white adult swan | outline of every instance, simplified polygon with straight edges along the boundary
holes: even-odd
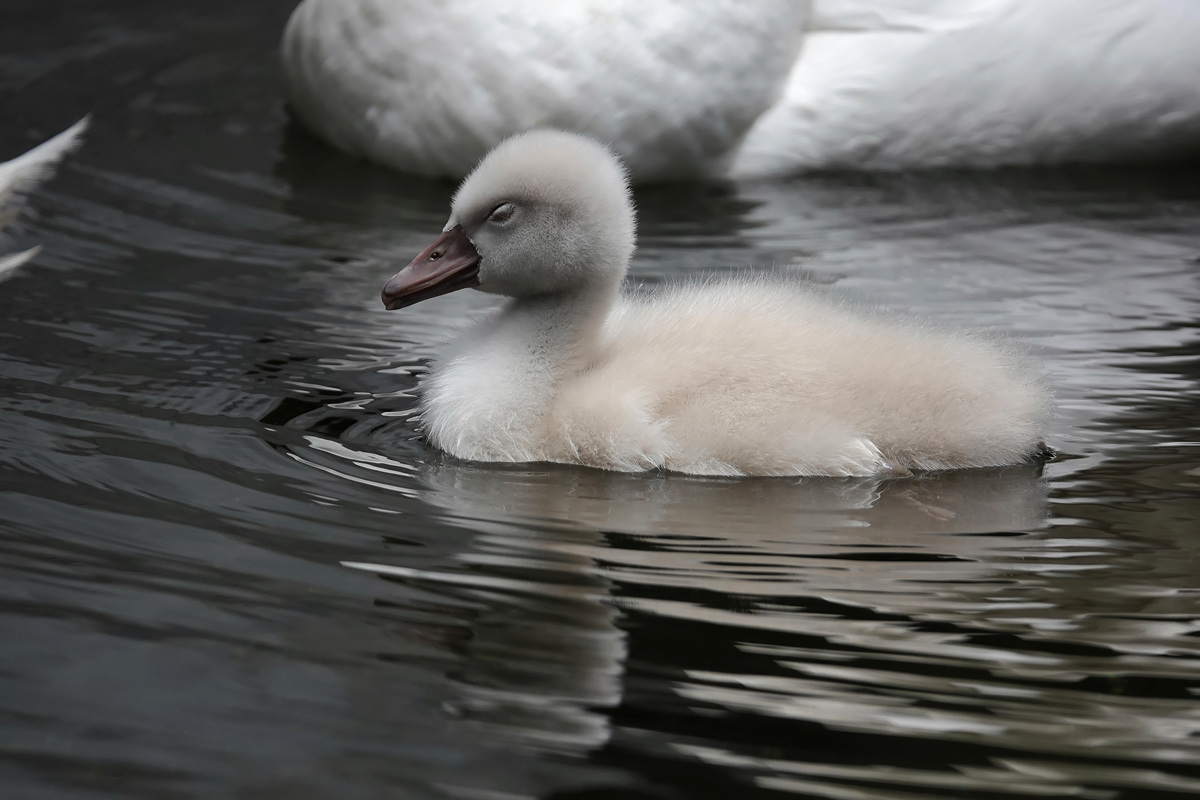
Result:
[[[295,10],[284,35],[282,56],[290,103],[306,126],[345,151],[415,173],[461,177],[492,147],[513,133],[545,125],[576,130],[610,143],[638,180],[693,174],[751,177],[825,168],[912,168],[1134,159],[1200,152],[1200,13],[1195,0],[728,0],[578,0],[557,3],[529,0],[306,0]]]
[[[89,122],[86,116],[66,130],[25,153],[8,161],[0,162],[0,234],[15,219],[20,209],[20,200],[43,182],[51,177],[55,168],[64,155],[76,147]],[[37,254],[41,248],[34,247],[18,253],[0,256],[0,281],[10,277],[16,269]]]
[[[542,130],[513,137],[494,149],[460,185],[444,233],[385,285],[381,296],[390,310],[468,286],[512,298],[498,313],[469,329],[435,361],[423,385],[422,424],[430,443],[460,458],[496,462],[562,462],[622,471],[661,469],[701,475],[866,475],[1011,464],[1027,460],[1038,450],[1049,397],[1034,368],[1010,347],[980,337],[943,332],[921,322],[858,311],[789,277],[744,277],[684,286],[648,295],[625,295],[620,288],[634,248],[635,219],[625,171],[608,149],[578,134]]]

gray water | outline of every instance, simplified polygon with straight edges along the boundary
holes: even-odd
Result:
[[[494,301],[467,291],[387,314],[377,298],[381,283],[441,229],[453,184],[395,175],[338,155],[288,124],[273,49],[292,2],[124,3],[80,10],[69,3],[6,0],[0,15],[0,158],[14,155],[93,110],[89,140],[25,214],[4,249],[42,244],[42,254],[0,288],[0,796],[7,798],[832,798],[1189,798],[1200,794],[1200,336],[1200,170],[1195,165],[878,176],[826,175],[774,184],[670,186],[638,191],[642,231],[633,280],[650,283],[735,267],[800,269],[848,296],[955,324],[1007,331],[1039,352],[1059,403],[1049,442],[1061,454],[1046,466],[973,471],[896,480],[713,480],[536,465],[499,467],[457,462],[423,445],[413,414],[418,376],[437,344]]]

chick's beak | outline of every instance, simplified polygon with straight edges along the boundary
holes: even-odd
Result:
[[[481,257],[462,229],[461,225],[457,225],[441,235],[430,245],[414,258],[412,262],[387,281],[382,291],[382,301],[387,310],[399,309],[427,299],[465,288],[478,286],[480,282],[478,275]]]

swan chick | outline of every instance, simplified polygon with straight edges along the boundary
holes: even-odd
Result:
[[[866,476],[1015,464],[1033,459],[1040,449],[1050,396],[1032,360],[1014,345],[978,334],[946,331],[919,320],[856,308],[792,276],[749,274],[642,293],[621,291],[635,245],[635,214],[626,171],[610,150],[583,135],[539,129],[505,140],[484,157],[457,190],[442,234],[384,286],[381,298],[389,311],[465,287],[508,297],[500,310],[464,331],[433,363],[422,387],[421,421],[431,444],[461,459],[496,462],[557,462],[630,472],[665,470],[699,475]]]

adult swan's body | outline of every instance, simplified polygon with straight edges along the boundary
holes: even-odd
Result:
[[[411,172],[462,177],[486,151],[514,132],[547,125],[584,132],[611,144],[638,180],[692,174],[763,176],[826,168],[898,168],[1096,161],[1166,156],[1200,150],[1200,16],[1194,0],[782,0],[708,0],[704,3],[591,0],[555,4],[534,0],[306,0],[296,9],[284,36],[283,59],[291,103],[303,122],[339,148]]]
[[[386,284],[382,297],[389,310],[469,286],[511,298],[499,312],[462,334],[433,365],[423,386],[422,423],[431,443],[461,458],[486,461],[552,461],[625,471],[660,469],[707,475],[868,475],[1012,464],[1032,458],[1039,450],[1049,398],[1034,368],[1013,348],[985,338],[942,331],[914,320],[858,311],[788,277],[746,277],[678,287],[647,296],[623,295],[621,286],[634,246],[634,212],[622,166],[604,147],[576,134],[537,130],[506,141],[487,156],[458,189],[443,235]]]

